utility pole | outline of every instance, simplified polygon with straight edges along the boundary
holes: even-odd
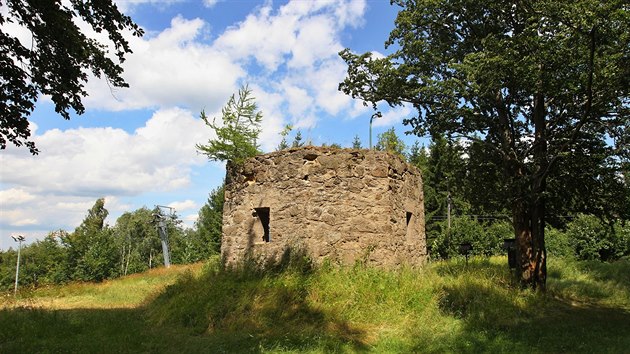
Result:
[[[448,229],[450,232],[451,224],[451,210],[452,200],[450,192],[448,192],[447,197],[447,215],[448,225]]]
[[[448,176],[445,177],[447,184],[447,222],[449,234],[450,236],[451,222],[451,215],[452,203],[452,199],[450,191],[450,186],[448,178]]]
[[[160,236],[163,252],[164,260],[164,264],[166,268],[170,268],[170,258],[168,238],[167,223],[169,221],[175,219],[175,209],[170,207],[157,205],[156,204],[157,212],[153,214],[154,220],[158,232]],[[168,215],[164,215],[162,211],[163,207],[165,209],[169,209]]]
[[[14,290],[14,296],[18,295],[17,294],[18,284],[19,270],[20,262],[21,244],[25,239],[26,238],[22,235],[12,235],[13,240],[17,242],[18,242],[18,253],[16,269],[15,283]]]

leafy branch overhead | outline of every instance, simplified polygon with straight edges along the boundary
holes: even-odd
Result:
[[[130,31],[133,36],[143,36],[143,30],[128,17],[120,12],[114,2],[109,0],[83,2],[76,0],[67,2],[49,1],[6,0],[7,12],[0,13],[0,149],[5,149],[8,143],[28,147],[32,154],[38,154],[38,149],[30,139],[31,133],[28,118],[33,111],[40,94],[49,96],[55,106],[55,111],[65,119],[70,119],[70,108],[80,115],[86,111],[81,99],[87,95],[84,87],[90,73],[99,78],[104,77],[110,85],[117,87],[129,87],[122,77],[123,69],[120,64],[124,62],[126,54],[133,53],[128,42],[123,35],[124,31]],[[86,21],[96,33],[106,32],[113,47],[118,64],[112,59],[106,46],[86,36],[76,24],[77,19]],[[1,27],[8,23],[15,23],[27,29],[32,36],[32,40],[25,44]]]
[[[216,119],[209,120],[204,111],[201,112],[201,118],[209,127],[215,131],[216,135],[216,139],[210,139],[207,144],[197,144],[196,147],[198,151],[206,155],[210,160],[217,161],[230,161],[237,164],[242,163],[245,159],[257,155],[259,152],[257,141],[261,128],[262,116],[262,112],[257,110],[257,106],[251,90],[247,85],[239,89],[238,98],[232,95],[225,107],[222,110],[222,124],[217,124]]]

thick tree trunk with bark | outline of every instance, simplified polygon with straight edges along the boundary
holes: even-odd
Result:
[[[516,274],[522,285],[544,291],[546,287],[546,253],[544,243],[544,200],[541,198],[540,202],[536,202],[536,197],[524,193],[534,193],[531,189],[526,192],[521,194],[520,198],[515,199],[512,208],[513,219],[512,221],[515,233],[517,265]]]
[[[542,291],[546,291],[546,251],[544,238],[545,224],[545,203],[546,181],[549,165],[547,156],[546,113],[544,105],[544,95],[536,94],[534,98],[532,119],[534,126],[534,142],[532,147],[534,167],[534,171],[527,183],[519,184],[515,194],[516,198],[513,207],[513,218],[517,247],[517,274],[522,284]]]
[[[529,203],[525,201],[517,201],[513,206],[513,223],[516,239],[517,275],[521,283],[525,286],[544,291],[546,287],[546,251],[544,241],[544,202],[537,202]]]

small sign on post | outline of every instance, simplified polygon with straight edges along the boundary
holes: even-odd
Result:
[[[506,238],[508,239],[504,239],[504,241],[503,248],[507,250],[508,258],[508,264],[510,269],[515,269],[516,267],[516,242],[515,238]]]
[[[471,243],[467,242],[462,242],[464,243],[460,243],[459,248],[459,252],[460,254],[465,256],[466,260],[466,264],[468,264],[468,257],[470,252],[473,248]]]

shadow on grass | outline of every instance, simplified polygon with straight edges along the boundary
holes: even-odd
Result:
[[[251,262],[236,269],[222,269],[218,263],[208,265],[201,275],[185,274],[174,284],[146,301],[145,305],[137,309],[106,309],[47,310],[34,308],[19,308],[0,311],[0,352],[18,353],[23,352],[117,352],[188,353],[203,352],[222,353],[276,351],[321,351],[328,352],[367,351],[364,332],[335,314],[315,308],[307,300],[309,289],[309,277],[313,270],[307,257],[298,251],[288,250],[278,261],[261,263]]]
[[[475,353],[480,352],[561,352],[618,353],[627,352],[630,347],[630,312],[622,308],[613,308],[590,304],[582,304],[576,305],[548,294],[538,294],[519,289],[512,279],[507,267],[486,262],[482,264],[473,264],[469,266],[448,264],[437,269],[438,273],[450,275],[459,279],[444,282],[440,308],[443,313],[458,319],[461,325],[453,332],[434,339],[429,345],[420,339],[415,345],[412,351],[433,352],[442,352],[446,351]],[[582,286],[596,287],[596,283]],[[593,294],[597,293],[596,289],[589,289]]]
[[[150,322],[164,326],[175,325],[186,329],[193,335],[203,335],[216,344],[215,350],[228,352],[239,351],[255,352],[263,349],[290,350],[302,351],[317,348],[332,352],[339,351],[343,348],[358,350],[365,348],[363,331],[340,319],[335,313],[325,312],[312,306],[307,300],[311,276],[313,269],[306,252],[298,248],[287,248],[280,257],[264,260],[249,259],[234,269],[223,269],[217,264],[206,269],[201,277],[187,276],[168,288],[146,306],[146,311]]]
[[[630,260],[626,259],[622,259],[611,263],[595,261],[579,262],[578,266],[581,270],[586,271],[597,280],[606,281],[611,281],[616,283],[623,287],[628,291],[630,291]]]

